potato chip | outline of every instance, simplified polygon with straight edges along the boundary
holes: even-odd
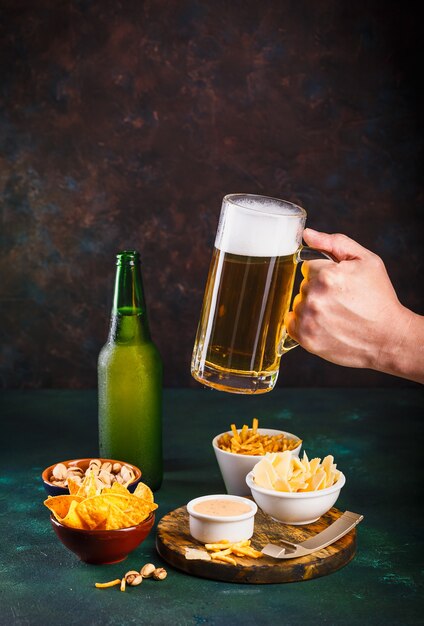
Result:
[[[70,477],[67,481],[69,493],[72,495],[76,495],[77,494],[80,487],[79,483]]]
[[[265,488],[273,489],[284,492],[291,492],[292,490],[291,484],[289,482],[286,477],[280,477],[273,483],[272,484],[270,480],[267,484],[272,485]],[[262,483],[261,486],[265,486]]]
[[[290,465],[291,455],[280,454],[282,455],[275,456],[275,460],[273,462],[274,469],[278,477],[282,478],[286,478],[290,469]]]
[[[118,500],[112,502],[122,510],[128,513],[132,523],[129,525],[136,525],[148,517],[150,513],[157,508],[157,505],[152,501],[142,499],[134,494],[128,492],[126,488],[119,484],[119,487],[105,488],[102,491],[101,495],[121,496]]]
[[[122,512],[127,526],[135,525],[129,521],[129,519],[125,512],[126,508],[128,508],[128,502],[126,497],[119,494],[112,494],[100,494],[85,499],[79,503],[76,510],[81,519],[82,519],[88,528],[94,529],[105,523],[109,513],[109,508],[112,505]]]
[[[113,487],[106,487],[102,489],[102,494],[107,493],[118,493],[126,495],[128,495],[129,492],[127,488],[122,484],[118,482],[114,482],[112,486]]]
[[[101,527],[104,528],[106,524],[107,517],[109,513],[110,502],[100,495],[85,499],[83,502],[79,503],[79,507],[77,513],[82,520],[85,526],[91,530]],[[98,497],[102,498],[101,501],[97,500]]]
[[[141,482],[139,482],[134,492],[134,495],[142,499],[146,500],[150,502],[154,502],[154,498],[153,493],[149,487],[145,484]]]
[[[185,550],[185,558],[188,560],[201,560],[210,561],[211,559],[210,555],[206,552],[206,551],[194,548],[186,547]]]
[[[66,526],[73,528],[82,529],[86,529],[88,528],[78,514],[76,509],[79,503],[76,501],[72,501],[69,510],[67,514],[63,519],[59,519],[60,522]]]
[[[112,502],[109,506],[108,514],[106,520],[105,529],[109,530],[129,527],[134,525],[131,520],[130,516],[120,509],[115,505]]]
[[[96,479],[94,472],[91,472],[86,475],[78,489],[77,495],[81,495],[87,498],[98,494],[98,489]]]
[[[48,497],[43,503],[52,511],[55,516],[59,521],[67,516],[71,503],[75,501],[77,503],[83,500],[82,496],[63,494],[65,495],[61,495],[53,497]]]
[[[131,513],[134,526],[140,523],[150,515],[150,513],[157,509],[158,505],[154,503],[143,500],[134,496],[137,500],[132,500],[131,505]]]
[[[142,483],[140,484],[137,495],[129,492],[125,486],[117,482],[113,483],[112,487],[99,488],[93,472],[84,478],[76,493],[68,495],[49,497],[44,503],[53,513],[58,520],[65,525],[75,528],[95,530],[109,530],[129,527],[143,522],[157,507],[152,492],[148,486]],[[71,485],[71,489],[75,491],[75,485]]]
[[[305,452],[302,459],[292,456],[289,450],[276,453],[267,453],[255,466],[253,470],[254,481],[258,486],[282,492],[300,492],[321,490],[331,486],[339,480],[341,473],[337,468],[332,455],[326,456],[321,464],[321,458],[314,458],[310,462]]]

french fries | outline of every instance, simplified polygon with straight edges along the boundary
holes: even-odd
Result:
[[[229,563],[233,565],[237,565],[236,561],[231,555],[242,557],[259,558],[263,556],[262,552],[255,550],[251,545],[250,540],[246,540],[232,543],[226,540],[224,540],[218,543],[213,543],[205,544],[205,548],[209,552],[212,559],[217,561],[221,561]]]
[[[252,422],[252,427],[250,430],[245,423],[239,432],[234,423],[230,426],[232,434],[226,433],[219,438],[218,443],[218,447],[222,450],[236,454],[262,456],[269,452],[283,452],[287,450],[291,451],[300,445],[301,440],[297,439],[290,439],[284,436],[284,434],[278,435],[266,435],[258,433],[258,419],[254,418]]]

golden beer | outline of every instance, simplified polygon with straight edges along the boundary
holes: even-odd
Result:
[[[191,371],[194,378],[205,385],[225,391],[248,394],[268,392],[273,388],[278,376],[281,354],[297,344],[285,335],[284,317],[290,306],[296,266],[306,217],[305,210],[289,202],[269,197],[247,194],[233,194],[225,197],[223,201],[211,264],[193,353]]]
[[[221,390],[242,393],[263,393],[271,389],[278,375],[281,353],[280,349],[284,336],[284,316],[289,309],[295,273],[294,254],[273,257],[257,256],[247,256],[229,253],[215,248],[213,254],[193,356],[192,367],[193,376],[201,382]]]

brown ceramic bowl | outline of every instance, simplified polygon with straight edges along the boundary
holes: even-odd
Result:
[[[78,466],[85,471],[88,467],[90,462],[93,458],[97,458],[102,462],[120,463],[122,465],[126,465],[132,469],[136,478],[129,484],[128,489],[132,493],[141,479],[141,470],[137,467],[124,461],[120,461],[98,457],[93,457],[91,458],[73,459],[74,460],[59,461],[44,469],[41,476],[44,487],[48,495],[53,496],[68,494],[69,492],[68,488],[55,485],[48,480],[52,474],[53,469],[59,462],[63,464],[67,467],[73,467]]]
[[[149,517],[137,526],[113,530],[87,530],[70,528],[60,523],[52,514],[50,518],[53,529],[64,546],[76,554],[82,561],[92,564],[110,564],[119,562],[123,560],[146,539],[155,521],[155,514],[151,513]]]

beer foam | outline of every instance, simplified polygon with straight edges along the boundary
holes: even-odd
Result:
[[[301,245],[303,228],[305,223],[306,214],[300,207],[270,198],[260,198],[256,196],[246,196],[241,195],[230,201],[224,198],[215,244],[215,247],[224,252],[240,255],[264,257],[275,256],[286,256],[295,253]]]

